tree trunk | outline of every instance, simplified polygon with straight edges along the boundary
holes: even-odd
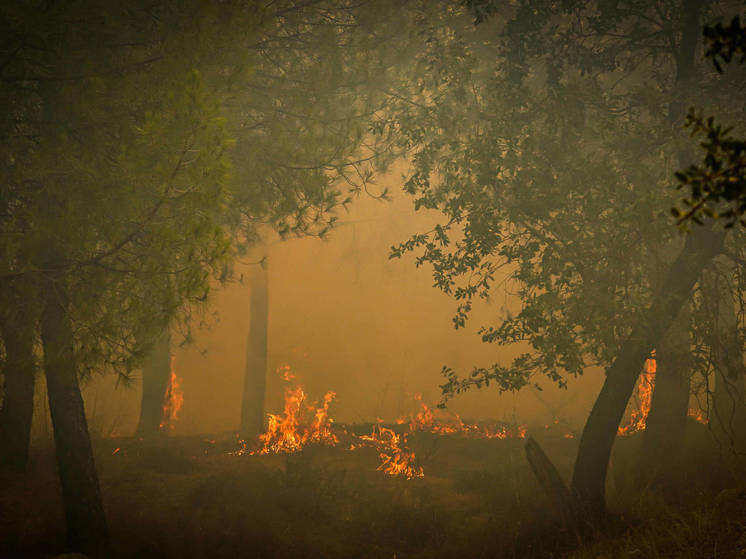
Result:
[[[24,472],[27,466],[34,399],[35,374],[36,370],[33,350],[34,340],[34,327],[22,316],[15,316],[13,323],[3,320],[0,329],[4,342],[6,354],[6,362],[4,370],[5,388],[2,407],[0,411],[0,470],[14,472]]]
[[[678,462],[684,438],[690,393],[690,381],[691,359],[689,332],[686,323],[688,313],[684,312],[679,316],[663,338],[657,350],[655,384],[650,409],[642,439],[642,446],[637,465],[637,481],[640,486],[661,485],[665,476]]]
[[[682,311],[665,334],[657,350],[655,386],[637,465],[637,482],[647,484],[661,481],[659,474],[666,471],[675,463],[677,453],[684,439],[688,406],[690,394],[691,360],[688,314]],[[705,3],[701,0],[688,0],[682,4],[681,35],[676,55],[676,73],[674,85],[673,99],[669,104],[669,121],[673,127],[679,127],[684,114],[683,93],[692,86],[690,82],[693,74],[697,44],[701,35],[700,14]],[[686,144],[681,144],[677,154],[677,166],[683,169],[693,160],[691,148]]]
[[[636,325],[627,339],[621,346],[616,358],[606,372],[606,379],[585,425],[580,441],[572,481],[572,490],[579,502],[582,514],[591,520],[600,516],[605,512],[605,483],[611,449],[615,440],[617,430],[643,364],[651,349],[659,345],[660,340],[679,314],[683,306],[689,299],[691,290],[702,271],[722,249],[725,233],[700,229],[688,236],[684,248],[670,268],[663,283],[662,289],[644,315],[644,320]]]
[[[143,364],[142,371],[142,395],[139,421],[136,435],[141,438],[153,438],[161,432],[161,424],[163,417],[164,400],[170,379],[170,332],[167,328],[155,343]]]
[[[712,313],[714,325],[709,342],[712,352],[715,375],[715,385],[709,414],[710,426],[718,441],[734,450],[743,451],[746,444],[746,401],[745,370],[738,328],[738,317],[729,280],[736,275],[732,265],[729,261],[721,274],[715,273],[707,274],[703,291],[704,295],[709,301],[707,308]]]
[[[526,457],[536,477],[544,490],[549,496],[558,511],[563,524],[563,528],[568,532],[576,536],[580,537],[576,503],[557,469],[538,444],[532,437],[528,437],[525,446]]]
[[[80,390],[74,357],[72,327],[66,310],[64,286],[50,278],[47,290],[45,306],[41,319],[41,333],[44,352],[44,365],[47,382],[48,398],[54,433],[57,461],[67,525],[67,542],[71,550],[89,553],[101,553],[108,542],[108,532],[87,423],[83,401]]]
[[[240,431],[245,440],[252,440],[264,431],[264,405],[266,384],[267,362],[268,316],[268,271],[267,256],[251,275],[250,319],[247,350],[244,387]]]

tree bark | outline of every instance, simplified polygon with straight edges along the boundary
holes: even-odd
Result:
[[[657,369],[653,394],[646,429],[642,436],[642,446],[637,465],[637,482],[643,484],[657,483],[661,481],[659,474],[668,471],[675,462],[677,453],[684,439],[688,406],[690,395],[691,361],[688,315],[683,311],[668,330],[657,348]],[[674,84],[673,99],[669,104],[669,121],[673,127],[681,126],[680,122],[684,115],[683,93],[691,86],[690,82],[694,71],[696,48],[701,35],[700,16],[705,4],[704,0],[688,0],[682,4],[681,35],[676,54],[676,74]],[[677,154],[678,168],[683,168],[692,161],[692,149],[683,143]]]
[[[142,372],[142,395],[139,421],[136,434],[141,438],[152,438],[161,433],[161,424],[163,417],[164,400],[170,379],[170,332],[167,328],[158,339],[143,363]]]
[[[657,350],[655,384],[645,432],[643,433],[641,450],[637,465],[637,485],[658,486],[663,482],[663,474],[669,473],[679,458],[684,438],[690,393],[691,352],[688,328],[683,327],[687,313],[683,312],[676,320],[676,323],[668,330]]]
[[[35,373],[36,369],[33,349],[34,341],[34,333],[33,322],[28,321],[25,317],[17,312],[12,323],[4,318],[0,326],[6,353],[6,362],[4,370],[5,388],[2,407],[0,411],[0,470],[12,472],[23,472],[27,467],[34,400]]]
[[[630,335],[620,348],[616,358],[606,372],[606,379],[585,425],[580,441],[572,481],[572,490],[578,500],[583,515],[590,519],[600,517],[605,512],[605,483],[611,449],[615,440],[617,430],[645,359],[651,349],[659,345],[660,340],[679,314],[683,306],[689,299],[691,290],[702,271],[722,249],[725,233],[701,229],[688,236],[684,248],[670,268],[664,280],[662,289],[644,315],[644,320],[635,326]]]
[[[103,552],[108,542],[108,531],[88,429],[83,400],[80,391],[74,356],[72,326],[66,310],[66,298],[63,284],[50,278],[48,282],[45,305],[41,319],[41,334],[44,353],[44,365],[47,382],[48,398],[54,433],[57,461],[67,525],[67,543],[71,550],[94,554]]]
[[[558,511],[565,530],[580,537],[576,503],[557,469],[538,444],[532,437],[528,437],[525,446],[526,457],[536,477]]]
[[[264,408],[266,385],[267,360],[268,320],[268,263],[266,255],[261,264],[251,275],[250,321],[248,339],[240,431],[245,440],[252,440],[264,431]]]
[[[728,262],[721,275],[714,273],[706,274],[703,295],[709,300],[707,307],[713,315],[714,327],[709,342],[712,352],[715,375],[715,383],[709,417],[711,429],[718,441],[737,451],[743,451],[746,446],[746,389],[745,380],[746,374],[738,328],[738,319],[730,283],[726,278],[731,278],[736,274],[732,264]]]

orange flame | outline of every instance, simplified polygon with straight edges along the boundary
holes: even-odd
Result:
[[[351,433],[344,433],[352,439],[347,450],[373,446],[377,449],[381,462],[377,469],[389,475],[409,480],[425,476],[415,454],[408,446],[408,436],[417,431],[425,431],[441,435],[453,433],[465,434],[473,437],[505,439],[511,437],[525,438],[527,428],[523,425],[516,427],[502,427],[492,430],[463,422],[458,415],[449,415],[438,410],[437,414],[422,401],[422,395],[418,392],[414,397],[420,404],[420,410],[410,415],[409,420],[402,418],[395,420],[400,426],[408,423],[409,432],[400,434],[382,425],[384,419],[376,418],[377,423],[370,435],[357,436]],[[340,441],[332,431],[333,420],[329,415],[329,407],[336,394],[330,391],[326,393],[320,407],[306,405],[306,395],[301,384],[285,389],[284,412],[280,415],[268,414],[268,429],[259,438],[263,446],[258,450],[250,451],[242,440],[242,448],[233,454],[240,455],[290,453],[299,451],[308,444],[317,443],[335,446]],[[277,372],[286,382],[295,378],[288,364],[277,368]],[[313,417],[308,419],[312,411]]]
[[[525,438],[527,430],[525,424],[514,427],[502,425],[493,429],[480,426],[475,423],[465,423],[458,414],[451,414],[443,410],[433,411],[428,405],[423,402],[421,393],[415,393],[414,398],[420,405],[420,411],[410,415],[410,431],[424,431],[442,435],[451,434],[459,434],[475,438],[499,439],[516,438]],[[405,423],[404,418],[399,418],[396,423],[401,424]]]
[[[289,453],[298,451],[310,443],[318,443],[334,445],[339,441],[331,431],[331,425],[333,421],[329,416],[329,406],[336,394],[330,391],[325,394],[322,407],[315,409],[311,406],[305,406],[306,395],[302,387],[298,385],[293,388],[287,388],[285,392],[285,407],[282,415],[268,414],[268,427],[265,433],[259,437],[262,442],[262,448],[249,454]],[[306,421],[307,410],[314,410],[314,415],[311,421]]]
[[[639,405],[638,409],[632,410],[629,423],[623,427],[619,427],[617,434],[622,436],[646,430],[646,420],[650,410],[655,383],[655,377],[657,370],[657,365],[655,357],[655,349],[651,353],[651,358],[647,359],[638,386],[638,398]],[[687,414],[696,421],[703,424],[707,424],[708,420],[702,409],[689,408]]]
[[[162,415],[162,419],[159,427],[162,429],[166,428],[173,429],[174,425],[178,418],[178,415],[183,405],[184,401],[183,391],[181,387],[181,379],[175,374],[174,359],[173,354],[170,358],[170,375],[168,384],[164,399]]]
[[[407,446],[407,434],[398,435],[390,429],[377,424],[370,435],[365,435],[358,437],[363,444],[350,446],[352,450],[369,443],[377,447],[381,463],[376,469],[394,477],[402,477],[408,480],[424,476],[424,471],[417,461],[416,455]]]
[[[650,410],[655,383],[656,367],[655,350],[652,351],[650,357],[645,362],[643,372],[640,377],[637,389],[637,398],[638,408],[631,410],[630,419],[627,425],[618,428],[617,435],[622,436],[630,435],[637,432],[646,430],[646,421]]]
[[[705,425],[709,423],[709,419],[705,416],[705,412],[701,409],[689,408],[687,415],[692,418],[696,421],[700,423]]]

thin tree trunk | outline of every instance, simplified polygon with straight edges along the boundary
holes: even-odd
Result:
[[[721,275],[715,272],[706,275],[703,293],[709,301],[707,307],[713,315],[714,327],[709,344],[712,350],[713,362],[715,373],[715,385],[709,414],[710,426],[718,441],[738,451],[743,451],[746,444],[746,387],[744,383],[745,370],[738,328],[738,318],[729,281],[735,274],[732,263],[728,262]]]
[[[263,432],[264,422],[264,408],[266,384],[267,362],[268,316],[268,261],[265,255],[261,264],[251,275],[250,321],[248,339],[240,431],[245,440],[252,440]]]
[[[15,472],[24,472],[27,466],[34,399],[35,374],[36,370],[33,350],[34,340],[34,328],[25,317],[17,314],[13,323],[3,320],[0,325],[6,352],[6,362],[4,370],[5,388],[2,407],[0,411],[0,470]]]
[[[151,438],[158,435],[161,431],[164,401],[170,378],[170,332],[167,328],[155,343],[152,349],[144,361],[142,369],[142,395],[139,421],[136,435],[141,438]]]
[[[572,481],[572,490],[579,502],[582,514],[590,519],[600,516],[605,512],[605,483],[611,449],[615,440],[617,430],[645,359],[652,348],[656,347],[690,297],[691,290],[702,271],[722,249],[725,233],[700,229],[688,236],[684,248],[667,273],[662,289],[644,315],[644,320],[636,325],[628,339],[622,344],[617,357],[606,372],[606,379],[585,425],[580,441]]]
[[[108,531],[88,429],[83,400],[81,395],[74,357],[72,327],[66,311],[66,299],[63,285],[50,279],[47,290],[45,306],[41,319],[41,331],[49,405],[54,431],[57,461],[67,525],[67,542],[71,550],[89,553],[101,553],[106,546],[108,539]]]

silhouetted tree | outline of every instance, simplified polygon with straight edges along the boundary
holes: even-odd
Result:
[[[400,132],[413,157],[413,169],[405,188],[415,199],[415,207],[441,210],[446,220],[428,233],[416,235],[392,250],[393,257],[417,251],[417,265],[432,264],[435,285],[459,301],[455,324],[463,327],[475,299],[489,297],[498,281],[521,299],[517,312],[503,311],[499,325],[480,328],[482,341],[504,345],[518,344],[524,351],[510,363],[477,368],[466,379],[445,367],[444,397],[472,388],[494,384],[501,390],[516,390],[533,383],[542,374],[565,387],[568,377],[599,367],[605,369],[605,382],[582,433],[571,487],[584,515],[595,517],[604,511],[606,470],[617,430],[645,359],[678,318],[701,274],[724,249],[725,232],[706,228],[684,239],[675,236],[663,213],[673,199],[672,172],[681,162],[681,108],[702,94],[726,108],[734,90],[713,84],[694,56],[704,4],[696,2],[614,3],[565,2],[560,4],[528,1],[498,4],[476,16],[482,23],[472,28],[474,13],[453,9],[426,29],[427,47],[410,96],[410,108],[392,116],[386,127]]]
[[[218,106],[238,70],[245,72],[248,40],[260,20],[254,7],[237,1],[210,5],[199,2],[130,3],[126,6],[94,1],[71,4],[7,4],[0,9],[0,27],[5,31],[0,69],[0,94],[9,119],[3,119],[2,205],[0,209],[2,301],[10,300],[5,286],[21,286],[17,298],[36,302],[52,420],[67,523],[68,545],[74,550],[97,552],[107,545],[107,529],[78,380],[94,371],[116,371],[126,379],[143,354],[136,340],[151,337],[170,318],[184,312],[208,294],[211,277],[220,275],[230,260],[230,232],[221,219],[228,203],[229,144]],[[154,301],[169,301],[155,312]],[[34,331],[19,323],[19,331]]]

